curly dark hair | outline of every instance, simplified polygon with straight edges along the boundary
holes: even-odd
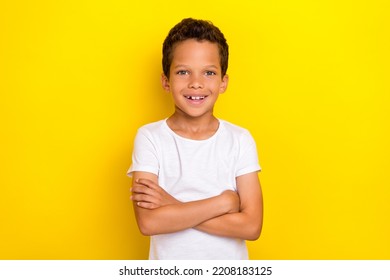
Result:
[[[228,49],[228,45],[225,38],[223,34],[218,27],[214,26],[211,21],[192,19],[194,18],[185,18],[171,29],[164,41],[163,46],[163,56],[162,61],[163,71],[166,77],[169,79],[169,72],[173,57],[173,52],[175,44],[184,41],[188,39],[196,39],[197,41],[201,41],[205,40],[214,43],[218,44],[222,77],[224,77],[227,71],[228,65],[228,57],[229,53]]]

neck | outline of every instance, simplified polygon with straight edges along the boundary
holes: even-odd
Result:
[[[190,117],[181,115],[176,112],[168,118],[167,123],[170,128],[175,132],[181,136],[192,139],[197,140],[201,140],[206,139],[214,135],[217,130],[219,126],[219,122],[217,118],[212,114],[199,117]]]

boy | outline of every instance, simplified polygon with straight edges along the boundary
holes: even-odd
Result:
[[[247,130],[216,118],[213,114],[214,105],[220,93],[225,92],[228,82],[227,70],[228,62],[228,46],[223,34],[210,22],[188,18],[183,20],[171,29],[163,45],[163,73],[161,79],[163,88],[172,95],[175,106],[175,112],[167,119],[146,125],[139,129],[135,141],[132,162],[128,175],[133,177],[132,197],[136,218],[140,231],[145,235],[151,235],[149,259],[247,259],[248,255],[245,240],[255,240],[259,237],[262,226],[262,195],[257,172],[261,170],[258,162],[255,142]]]

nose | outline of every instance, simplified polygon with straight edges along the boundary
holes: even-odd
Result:
[[[190,81],[188,85],[189,88],[194,89],[199,89],[203,88],[203,83],[201,78],[200,75],[193,74],[192,76],[191,74],[191,78]]]

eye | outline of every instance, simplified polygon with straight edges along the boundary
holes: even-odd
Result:
[[[176,74],[181,75],[188,75],[189,73],[189,71],[185,70],[180,70],[176,72]]]
[[[205,74],[207,76],[211,76],[216,75],[216,72],[212,71],[206,71]]]

